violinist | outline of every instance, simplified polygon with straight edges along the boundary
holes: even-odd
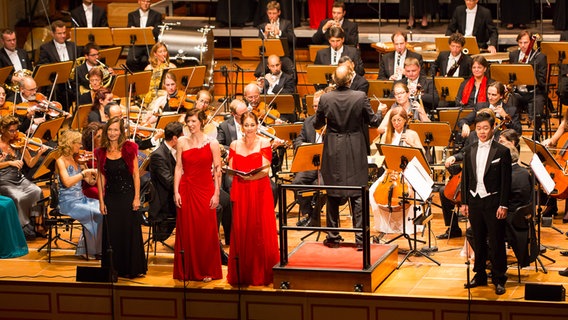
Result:
[[[96,93],[91,110],[88,115],[88,123],[96,122],[104,124],[109,120],[105,111],[106,106],[113,100],[113,95],[108,88],[101,87]]]
[[[23,77],[20,83],[20,93],[17,95],[15,100],[18,116],[20,120],[20,124],[19,131],[26,132],[30,129],[34,131],[40,123],[45,122],[45,119],[42,112],[39,112],[38,103],[36,99],[37,89],[38,91],[37,85],[34,79],[30,77]],[[33,117],[33,123],[31,122]]]
[[[88,72],[89,86],[89,91],[82,93],[79,98],[79,105],[84,105],[93,104],[95,100],[95,96],[98,90],[103,87],[102,84],[103,78],[103,74],[100,68],[93,68]]]
[[[543,114],[548,92],[546,85],[547,81],[547,69],[548,71],[547,57],[536,47],[535,43],[538,36],[526,30],[522,30],[518,35],[516,39],[520,50],[509,53],[509,59],[510,63],[528,64],[533,66],[537,82],[536,86],[531,86],[521,85],[516,88],[516,98],[517,104],[523,107],[527,107],[529,116],[535,127],[533,138],[539,140]]]
[[[58,142],[61,155],[56,161],[56,170],[59,183],[59,206],[61,213],[69,215],[72,218],[79,221],[83,227],[83,232],[76,250],[76,255],[82,256],[86,257],[87,253],[94,258],[100,257],[102,248],[102,228],[103,217],[99,208],[99,201],[85,196],[82,191],[81,184],[83,181],[92,186],[96,185],[97,169],[85,169],[77,162],[76,157],[78,155],[82,145],[82,140],[81,133],[75,131],[67,130],[60,137]]]
[[[167,72],[163,81],[163,90],[158,92],[157,96],[149,105],[147,110],[151,111],[143,116],[142,122],[145,126],[154,124],[158,120],[158,116],[165,112],[170,112],[174,111],[181,114],[185,113],[189,109],[191,108],[191,102],[185,97],[185,92],[178,90],[177,85],[177,78],[175,74],[171,72]]]
[[[259,119],[261,122],[264,118],[266,122],[271,122],[272,119],[269,117],[265,117],[267,108],[265,103],[261,101],[261,95],[260,97],[261,90],[259,86],[255,83],[249,83],[244,90],[244,97],[248,105],[248,110],[254,113]],[[277,118],[274,122],[276,124],[281,124],[285,122],[279,119],[280,113],[275,110],[270,110],[272,115]]]
[[[0,118],[0,177],[0,195],[8,196],[13,200],[18,210],[19,220],[27,240],[32,240],[36,238],[35,223],[33,217],[38,217],[40,213],[37,207],[34,207],[36,202],[42,198],[42,190],[22,175],[21,171],[24,165],[31,167],[35,166],[43,153],[48,149],[43,146],[39,149],[35,156],[32,157],[29,151],[20,147],[16,140],[18,133],[19,120],[11,114]]]
[[[475,104],[474,111],[458,121],[457,127],[462,129],[462,137],[467,138],[470,133],[470,125],[472,125],[476,115],[481,109],[488,108],[494,111],[499,129],[509,128],[514,129],[517,133],[522,134],[522,126],[520,122],[519,115],[516,108],[513,104],[510,98],[506,103],[504,100],[506,88],[502,83],[496,81],[487,86],[487,99],[489,100]],[[495,134],[498,136],[501,130],[496,130]]]
[[[209,124],[205,125],[204,130],[205,133],[213,138],[217,138],[217,132],[218,122],[211,120],[212,113],[209,107],[213,97],[208,90],[201,90],[197,93],[194,108],[201,111],[204,111],[208,118],[207,121],[211,121]],[[180,116],[180,122],[184,123],[184,135],[187,136],[189,135],[189,129],[187,125],[187,114]]]
[[[150,86],[149,90],[144,99],[145,103],[150,103],[154,98],[157,94],[164,69],[176,68],[176,65],[170,62],[170,59],[167,47],[163,42],[158,42],[151,48],[149,59],[149,63],[144,70],[150,70],[153,72],[151,77]]]
[[[387,111],[378,129],[381,134],[386,132],[387,127],[390,122],[390,117],[393,109],[397,107],[402,107],[406,111],[409,116],[408,118],[414,120],[425,122],[431,122],[424,108],[416,101],[411,101],[409,88],[402,82],[396,82],[393,87],[393,92],[395,99],[395,103],[391,107],[391,109]],[[380,103],[378,112],[384,113],[387,108],[386,104]]]

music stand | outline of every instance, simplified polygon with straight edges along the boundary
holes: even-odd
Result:
[[[128,76],[125,74],[117,76],[114,82],[113,87],[111,91],[115,97],[128,97],[128,88],[131,85],[135,86],[133,90],[133,94],[140,95],[146,94],[149,90],[150,82],[152,74],[152,71],[145,71],[141,72],[135,73]],[[128,84],[125,83],[125,77],[127,77]],[[125,86],[128,85],[128,87]]]
[[[315,45],[311,44],[313,45],[308,45],[309,49],[309,58],[311,62],[314,62],[317,55],[317,52],[323,49],[325,49],[329,48],[329,45]]]
[[[294,173],[306,171],[317,171],[318,185],[321,184],[319,171],[320,172],[322,156],[323,152],[323,143],[315,143],[311,144],[307,144],[301,145],[297,148],[291,167],[289,171]],[[301,238],[302,241],[316,232],[316,231],[312,231]],[[318,198],[322,192],[323,194],[325,191],[315,190],[314,195]],[[318,234],[316,240],[319,241],[319,237],[322,232],[317,230]],[[309,190],[310,189],[307,185],[306,189]],[[302,196],[307,196],[307,194],[302,194]]]
[[[391,92],[394,84],[394,81],[388,80],[369,80],[369,87],[368,96],[371,97],[377,96],[375,97],[380,98],[388,98],[391,96]]]
[[[287,40],[286,38],[276,39],[266,39],[264,40],[256,38],[242,38],[241,41],[242,55],[245,57],[267,57],[273,54],[279,56],[279,57],[288,56],[287,50],[288,46]],[[286,45],[282,44],[285,40]],[[264,41],[264,48],[262,47]]]
[[[51,86],[54,82],[57,84],[65,83],[69,80],[69,76],[74,63],[74,61],[65,61],[56,63],[39,65],[33,72],[33,77],[38,87]]]
[[[338,66],[326,65],[320,65],[309,64],[307,67],[307,84],[329,84],[332,80],[332,75],[337,67]]]
[[[32,176],[32,180],[36,180],[45,175],[52,172],[54,168],[51,168],[52,163],[60,156],[60,152],[57,148],[47,154],[43,159],[41,163],[38,167],[37,169]]]
[[[56,140],[59,130],[62,126],[66,118],[64,117],[60,117],[40,123],[34,132],[32,138],[40,138],[43,142]],[[49,139],[44,139],[46,134],[50,134],[48,136]]]
[[[304,124],[283,124],[279,125],[275,125],[271,126],[275,131],[275,135],[280,138],[284,140],[287,140],[294,141],[299,134],[303,125]]]
[[[276,109],[282,114],[295,114],[298,109],[296,105],[296,101],[297,101],[294,95],[290,94],[282,94],[274,97],[274,102],[273,100],[272,105],[274,105],[274,109]],[[268,98],[272,95],[267,95]]]
[[[458,77],[435,77],[434,79],[435,87],[438,93],[438,94],[442,101],[449,101],[453,102],[456,100],[456,96],[459,90],[460,85],[464,80],[464,78]]]
[[[451,128],[454,128],[459,120],[462,118],[466,117],[468,115],[472,112],[474,112],[474,109],[470,108],[464,109],[454,108],[450,108],[452,109],[437,109],[439,122],[447,122]]]
[[[468,50],[468,54],[471,55],[479,54],[480,52],[479,46],[478,46],[477,42],[476,37],[472,36],[465,36],[465,44],[463,48]],[[446,36],[442,37],[436,37],[435,39],[436,51],[448,51],[450,50],[449,45],[449,36]]]
[[[169,123],[177,121],[180,117],[180,115],[178,114],[175,114],[171,115],[161,115],[158,120],[155,128],[158,129],[165,129],[166,125]]]
[[[82,130],[88,123],[88,115],[90,112],[92,108],[92,104],[87,104],[89,105],[83,105],[79,106],[74,115],[73,119],[71,123],[71,129],[76,130]]]
[[[534,74],[533,66],[530,64],[493,64],[490,66],[491,78],[504,84],[519,85],[536,85],[536,80]]]
[[[13,66],[8,66],[6,67],[0,68],[0,83],[5,83],[6,81],[6,80],[12,71],[13,70]]]
[[[313,108],[313,103],[314,95],[312,94],[310,95],[306,95],[305,98],[305,103],[304,107],[309,117],[310,116],[315,114],[315,110]]]
[[[408,128],[417,132],[420,138],[424,145],[424,149],[427,151],[425,155],[428,163],[433,164],[435,163],[435,153],[431,152],[430,147],[442,146],[446,146],[447,142],[451,136],[451,129],[448,123],[444,122],[430,122],[426,123],[416,122],[410,122]]]
[[[122,51],[122,47],[111,47],[113,48],[108,48],[99,50],[99,60],[105,64],[106,65],[110,67],[116,66],[118,62],[118,60]]]
[[[205,76],[206,70],[206,66],[194,66],[196,67],[191,67],[175,68],[169,69],[168,72],[173,73],[176,77],[176,83],[178,90],[185,90],[186,86],[190,88],[202,88]],[[165,78],[166,72],[163,72],[162,77],[160,84],[160,89],[162,86],[162,84]]]
[[[551,70],[553,65],[557,66],[559,71],[561,65],[564,64],[564,60],[566,59],[566,54],[568,51],[568,42],[541,42],[540,47],[542,53],[548,57],[548,70],[547,83],[550,83],[550,79],[552,74]],[[562,108],[563,106],[560,100],[560,96],[558,94],[557,103],[558,108],[557,111],[558,118],[562,116]],[[558,73],[558,82],[562,77],[558,71]],[[554,63],[554,57],[557,57],[557,59]]]
[[[147,27],[143,28],[137,27],[135,28],[113,28],[112,31],[113,42],[115,46],[133,46],[131,45],[140,46],[150,46],[156,43],[153,34],[153,27]]]
[[[406,181],[404,174],[406,167],[410,160],[416,158],[423,168],[426,174],[430,175],[431,171],[429,166],[426,162],[423,152],[420,148],[416,148],[399,146],[382,144],[377,144],[377,147],[385,157],[385,163],[388,168],[398,170],[398,168],[401,170],[403,185]],[[416,232],[417,234],[416,223],[414,226],[414,236],[412,239],[406,232],[406,216],[405,203],[407,199],[405,193],[403,193],[402,201],[403,233],[392,239],[387,242],[387,244],[401,237],[407,238],[410,249],[398,266],[398,269],[412,254],[424,256],[438,265],[441,264],[423,252],[417,249],[417,242],[425,243],[425,241],[417,239]],[[416,211],[416,194],[413,200],[414,200],[414,214],[413,221],[417,220]],[[412,246],[412,241],[414,242],[414,246]],[[411,184],[410,187],[414,188]]]
[[[114,44],[111,29],[107,27],[97,27],[95,28],[76,28],[77,39],[74,39],[74,33],[71,34],[71,41],[75,42],[77,46],[84,46],[89,43],[95,43],[100,46],[111,46]]]

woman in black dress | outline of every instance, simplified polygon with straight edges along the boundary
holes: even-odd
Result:
[[[103,236],[103,251],[102,266],[111,268],[119,277],[132,278],[142,277],[147,272],[140,222],[137,212],[140,207],[140,181],[137,154],[137,145],[126,139],[123,121],[116,117],[109,120],[103,130],[101,147],[95,150],[98,167],[98,188],[101,213],[104,215]],[[112,252],[112,261],[109,250]]]

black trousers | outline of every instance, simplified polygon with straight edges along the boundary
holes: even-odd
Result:
[[[460,229],[458,223],[458,219],[457,210],[454,210],[455,204],[447,198],[446,198],[444,194],[445,186],[444,186],[439,189],[439,195],[441,203],[443,214],[445,225],[446,226],[450,227],[451,231],[454,232]]]
[[[327,199],[326,222],[327,227],[339,227],[339,207],[345,198],[341,197],[329,196],[328,194]],[[362,200],[361,196],[353,196],[347,198],[350,203],[353,216],[352,219],[354,228],[362,228]],[[332,232],[328,232],[327,239],[333,241],[339,241],[341,238],[339,232],[333,231]],[[356,233],[355,239],[357,243],[362,243],[362,233]]]

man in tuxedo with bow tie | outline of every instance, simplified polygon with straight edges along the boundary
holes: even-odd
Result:
[[[339,59],[343,56],[349,56],[355,64],[355,72],[361,76],[364,76],[365,72],[362,59],[357,49],[356,48],[344,45],[345,33],[341,27],[331,27],[328,33],[329,34],[328,41],[330,45],[330,48],[321,49],[317,52],[314,64],[319,65],[338,65]]]
[[[24,69],[33,70],[32,64],[25,50],[16,47],[17,45],[16,35],[14,31],[10,29],[3,29],[1,32],[0,44],[4,47],[0,51],[0,68],[10,66],[14,66],[5,83],[16,83],[22,81],[24,77],[14,76],[14,72]],[[13,93],[8,93],[7,100],[11,100],[13,97]]]
[[[476,134],[480,141],[464,148],[464,155],[462,183],[462,209],[465,216],[469,218],[474,238],[475,263],[474,268],[475,275],[472,280],[465,284],[466,289],[487,285],[486,261],[488,257],[492,265],[492,281],[495,286],[495,294],[500,295],[505,294],[506,272],[507,268],[505,238],[505,230],[511,184],[511,155],[509,149],[493,140],[493,130],[495,119],[489,112],[480,112],[475,119]]]
[[[94,0],[83,0],[81,5],[75,8],[71,12],[71,16],[79,25],[79,27],[85,27],[89,28],[98,27],[108,27],[108,22],[107,15],[106,11],[102,8],[94,4]]]

